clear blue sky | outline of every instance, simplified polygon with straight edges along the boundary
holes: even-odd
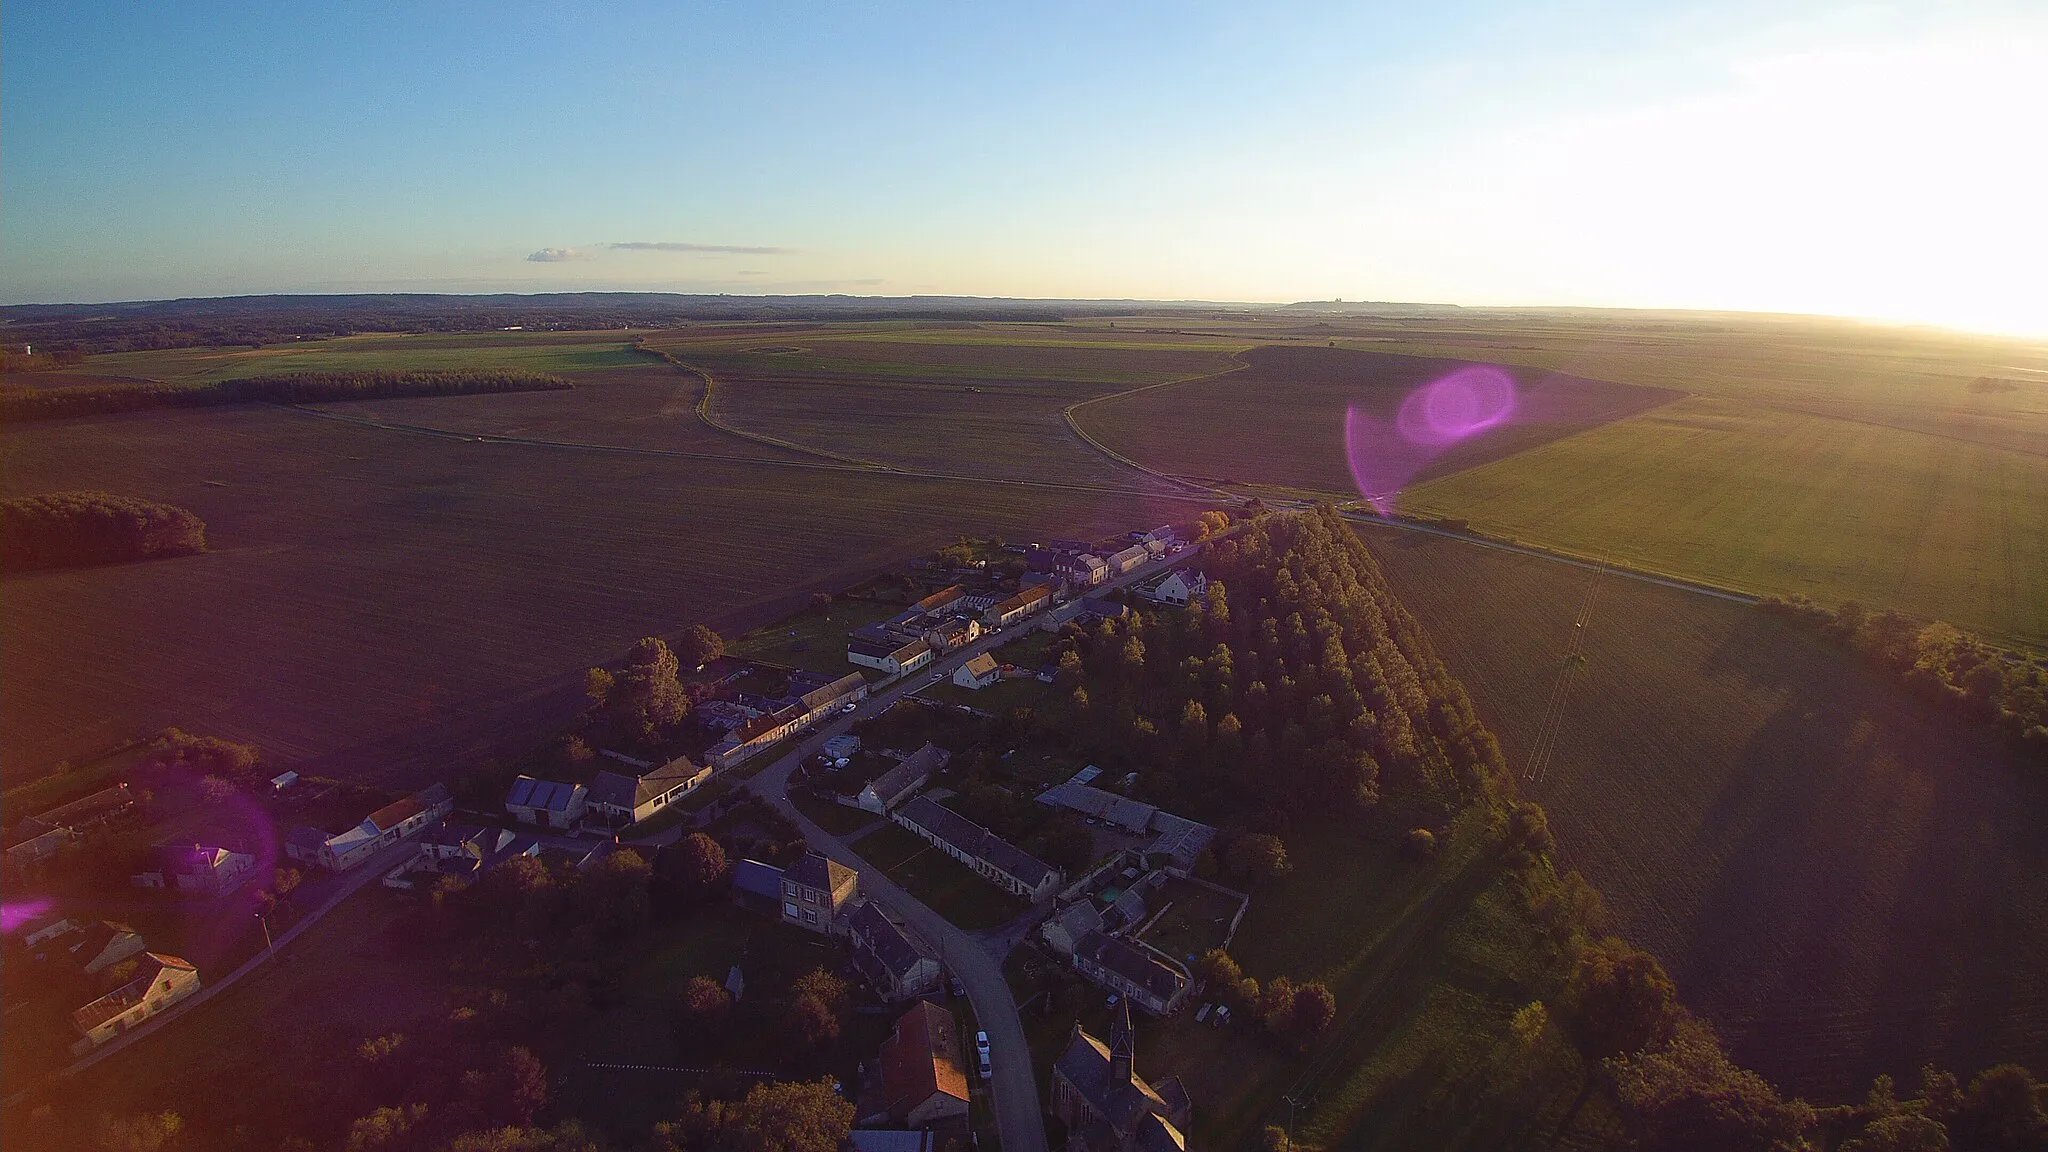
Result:
[[[2036,200],[2048,182],[2048,4],[1759,3],[1031,4],[692,5],[55,3],[12,0],[0,42],[0,301],[100,300],[281,291],[646,289],[1277,300],[1327,298],[1785,309],[1920,320],[2008,330],[2048,330],[2048,226]]]

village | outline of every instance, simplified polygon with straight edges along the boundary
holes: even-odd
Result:
[[[458,890],[521,858],[584,873],[624,849],[652,857],[701,832],[722,845],[729,906],[827,945],[868,1006],[893,1022],[844,1090],[858,1105],[854,1145],[868,1152],[964,1147],[987,1115],[998,1063],[1051,1088],[1041,1100],[1085,1149],[1185,1149],[1191,1102],[1177,1079],[1151,1085],[1134,1070],[1134,1034],[1143,1019],[1183,1013],[1222,1027],[1230,1010],[1201,1000],[1195,961],[1230,944],[1251,898],[1212,880],[1214,828],[1130,796],[1137,772],[1113,773],[1011,731],[1010,716],[1051,688],[1065,636],[1145,606],[1180,608],[1203,596],[1208,581],[1191,562],[1217,525],[1164,526],[1114,539],[1011,546],[964,542],[919,569],[870,581],[866,593],[815,604],[800,627],[764,629],[767,657],[736,646],[681,671],[690,698],[688,730],[657,751],[603,747],[532,759],[500,786],[472,778],[395,797],[279,772],[224,798],[210,775],[200,790],[125,779],[15,823],[8,836],[10,938],[37,980],[9,982],[10,1011],[36,1000],[24,1021],[64,1019],[67,1055],[81,1067],[135,1042],[247,974],[359,889],[380,888],[399,900]],[[1020,1039],[1011,989],[983,1000],[1010,955],[1027,953],[1094,987],[1109,1024],[1099,1036],[1077,1025],[1049,1068],[1032,1069]],[[721,978],[735,1002],[746,994],[746,964],[736,961]],[[34,1044],[10,1026],[15,1053]]]

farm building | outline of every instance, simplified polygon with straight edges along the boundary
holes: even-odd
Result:
[[[1070,781],[1046,789],[1037,799],[1040,803],[1068,808],[1133,833],[1148,832],[1152,819],[1158,810],[1152,805],[1084,784],[1078,784]]]
[[[995,659],[988,653],[980,653],[955,669],[952,679],[953,683],[962,687],[978,690],[999,682],[1001,678],[1000,669]]]
[[[900,1017],[878,1052],[876,1081],[872,1091],[862,1091],[855,1118],[862,1123],[892,1122],[911,1127],[927,1127],[949,1119],[965,1119],[969,1113],[970,1099],[964,1049],[957,1021],[949,1010],[921,999]]]
[[[773,916],[781,915],[784,880],[783,869],[752,859],[743,859],[734,865],[732,880],[732,896],[735,904],[750,911]]]
[[[1155,1087],[1136,1073],[1134,1029],[1127,1009],[1120,1009],[1113,1020],[1107,1045],[1075,1024],[1067,1049],[1054,1061],[1050,1110],[1068,1126],[1068,1152],[1185,1152],[1191,1116],[1191,1098],[1177,1076]]]
[[[918,615],[935,613],[954,605],[966,595],[966,589],[960,585],[956,584],[940,590],[916,602],[912,615]]]
[[[253,855],[221,847],[192,844],[157,845],[151,849],[150,866],[130,877],[134,886],[147,889],[174,890],[180,893],[216,897],[231,893],[253,876],[256,870],[256,859]]]
[[[660,766],[639,774],[601,770],[588,787],[588,808],[599,815],[609,827],[620,827],[648,819],[665,807],[693,791],[713,774],[710,767],[697,765],[686,757],[678,757]]]
[[[1016,622],[1045,609],[1051,604],[1051,588],[1047,585],[1034,585],[990,607],[984,614],[984,623],[992,627],[1002,627]]]
[[[923,747],[866,785],[856,797],[855,806],[870,812],[887,814],[906,800],[928,781],[935,772],[943,769],[950,759],[950,753],[928,741]]]
[[[855,968],[881,998],[887,1001],[901,1001],[918,995],[938,985],[941,969],[939,962],[914,940],[906,929],[890,920],[873,900],[863,900],[847,918],[847,935],[852,946]]]
[[[1136,569],[1147,561],[1150,555],[1142,545],[1134,545],[1107,557],[1108,568],[1112,575],[1126,574]]]
[[[1035,902],[1048,898],[1058,887],[1064,874],[927,796],[917,796],[895,811],[891,819],[968,866],[985,879],[1011,893]]]
[[[858,893],[858,872],[813,850],[782,874],[782,920],[786,923],[828,935],[844,934],[847,909]]]
[[[1084,935],[1075,942],[1072,958],[1077,972],[1101,986],[1126,998],[1153,1015],[1166,1015],[1178,1009],[1192,980],[1185,968],[1142,945],[1097,932]]]
[[[932,646],[921,638],[898,641],[894,638],[878,640],[851,638],[848,643],[847,654],[850,662],[860,666],[872,668],[891,676],[913,671],[929,663],[933,657]]]
[[[56,959],[87,975],[95,975],[118,963],[143,951],[146,946],[144,938],[128,925],[110,921],[98,921],[84,927],[76,927],[46,939],[46,945],[35,952],[39,959]]]
[[[17,833],[30,838],[53,831],[62,830],[75,834],[99,825],[133,808],[135,801],[127,783],[120,783],[22,820]]]
[[[516,779],[506,796],[505,807],[507,812],[520,822],[552,828],[569,828],[581,820],[587,810],[589,790],[585,785],[539,779],[522,775]]]
[[[198,990],[200,982],[196,967],[178,956],[147,952],[135,978],[117,989],[75,1010],[72,1015],[72,1024],[81,1037],[72,1047],[73,1054],[82,1055],[173,1006]]]

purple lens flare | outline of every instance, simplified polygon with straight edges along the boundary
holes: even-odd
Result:
[[[1395,498],[1429,462],[1453,446],[1512,422],[1518,411],[1516,382],[1505,370],[1489,365],[1469,365],[1419,387],[1402,400],[1391,426],[1354,405],[1347,410],[1345,430],[1346,451],[1353,478],[1362,496],[1382,516],[1393,514]]]
[[[0,902],[0,934],[12,934],[28,923],[54,910],[56,902],[47,898]]]

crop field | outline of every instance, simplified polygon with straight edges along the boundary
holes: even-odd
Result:
[[[1234,365],[1225,349],[1085,341],[1052,342],[1048,330],[1032,326],[1023,332],[975,330],[976,343],[959,343],[959,331],[885,332],[874,338],[812,339],[786,334],[775,343],[749,346],[648,342],[711,374],[715,381],[714,411],[737,428],[892,466],[983,475],[1056,476],[1088,481],[1131,482],[1136,474],[1074,437],[1061,415],[1067,406],[1117,391],[1228,370]],[[1005,335],[1032,343],[994,342]]]
[[[2048,648],[2048,457],[1866,423],[1750,407],[1702,396],[1422,486],[1403,501],[1413,511],[1464,518],[1482,531],[1746,591],[1860,601],[1945,620],[2008,642]]]
[[[1606,895],[1615,927],[1664,959],[1686,1000],[1721,1027],[1736,1057],[1789,1089],[1826,1102],[1856,1099],[1877,1072],[1909,1079],[1928,1060],[1968,1072],[2006,1058],[2041,1065],[2048,1048],[2048,789],[1999,742],[1908,696],[1839,653],[1741,604],[1584,570],[1420,534],[1366,530],[1398,594],[1423,623],[1502,744],[1526,794],[1547,807],[1564,857]],[[1546,764],[1531,757],[1578,618],[1591,596],[1592,610]]]
[[[103,354],[78,367],[19,377],[43,386],[108,378],[193,383],[293,372],[383,369],[514,369],[538,372],[568,372],[632,366],[645,360],[629,346],[638,333],[627,331],[582,332],[511,332],[448,334],[380,334],[300,341],[254,348],[186,348]]]
[[[868,475],[856,470],[497,443],[404,433],[261,406],[74,419],[0,431],[6,495],[90,487],[178,503],[207,520],[211,553],[171,561],[7,576],[0,600],[0,657],[7,667],[9,702],[0,722],[0,762],[9,785],[133,736],[171,725],[257,743],[274,762],[348,780],[400,785],[450,777],[465,763],[552,729],[573,707],[582,668],[619,657],[634,639],[704,621],[735,633],[799,607],[812,590],[836,590],[965,534],[1066,534],[1126,529],[1161,510],[1127,494]],[[435,413],[482,409],[522,396],[456,398]]]
[[[1326,348],[1267,346],[1241,354],[1244,370],[1106,399],[1077,408],[1073,416],[1088,433],[1120,453],[1159,470],[1224,483],[1261,485],[1347,497],[1357,495],[1345,447],[1346,413],[1353,405],[1387,425],[1411,390],[1465,365],[1461,362]],[[1423,475],[1445,475],[1645,410],[1678,397],[1676,392],[1566,376],[1525,374],[1520,381],[1519,419],[1450,449],[1430,463]]]

